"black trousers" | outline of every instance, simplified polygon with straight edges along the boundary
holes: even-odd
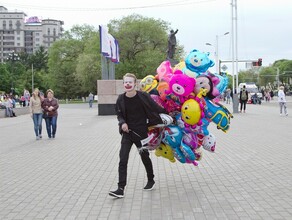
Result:
[[[134,137],[132,132],[128,133],[123,133],[121,142],[121,146],[119,155],[120,159],[118,171],[119,171],[119,179],[118,186],[119,188],[123,188],[126,186],[127,182],[127,168],[130,151],[133,144],[135,144],[138,149],[142,147],[140,140]],[[140,151],[140,156],[146,170],[147,174],[148,181],[152,181],[154,178],[152,161],[150,159],[148,150],[144,149],[141,153]]]
[[[243,101],[244,100],[241,100],[240,105],[240,111],[242,111],[242,109],[246,110],[246,106],[247,100]]]

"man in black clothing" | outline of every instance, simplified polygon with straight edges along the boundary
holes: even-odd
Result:
[[[240,104],[240,111],[241,113],[243,108],[245,114],[246,109],[246,104],[248,100],[248,93],[246,89],[246,87],[244,84],[243,87],[240,92],[240,98],[239,96]]]
[[[127,183],[127,167],[130,151],[133,144],[135,144],[138,149],[142,147],[141,140],[148,137],[148,126],[150,126],[163,123],[158,113],[165,113],[165,110],[154,101],[148,93],[135,90],[137,80],[135,74],[127,73],[123,78],[123,82],[125,93],[119,95],[116,104],[116,112],[118,120],[119,130],[122,136],[121,145],[119,156],[120,160],[118,169],[119,173],[118,189],[115,191],[110,191],[109,195],[119,198],[124,197],[124,189]],[[152,190],[155,184],[152,164],[148,150],[144,149],[140,152],[141,159],[146,169],[148,181],[144,189],[147,190]]]

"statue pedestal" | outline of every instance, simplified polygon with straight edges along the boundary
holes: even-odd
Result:
[[[171,64],[171,66],[174,66],[180,62],[176,60],[171,58],[167,58],[168,62],[169,60]]]

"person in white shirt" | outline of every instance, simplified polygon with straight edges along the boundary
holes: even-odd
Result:
[[[282,86],[279,87],[278,96],[278,100],[280,108],[280,115],[281,117],[284,109],[284,113],[287,117],[288,115],[287,107],[286,103],[286,99],[284,91],[284,87]]]

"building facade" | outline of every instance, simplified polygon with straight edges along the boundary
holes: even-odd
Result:
[[[4,6],[0,6],[0,62],[3,62],[7,59],[8,55],[14,51],[16,53],[25,52],[31,54],[38,50],[42,46],[47,50],[52,44],[62,36],[64,22],[59,20],[49,19],[42,19],[42,20],[37,17],[31,17],[27,18],[27,15],[23,12],[12,12],[7,10]]]

